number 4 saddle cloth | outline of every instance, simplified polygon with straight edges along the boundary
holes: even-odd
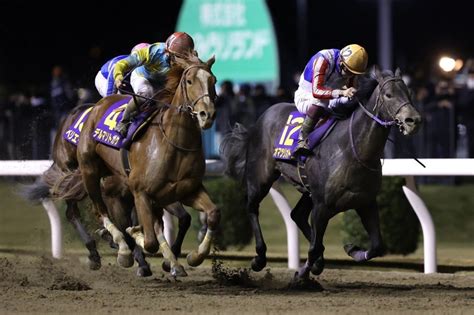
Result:
[[[119,133],[114,130],[116,125],[121,121],[126,104],[130,101],[131,97],[127,97],[111,105],[100,119],[92,134],[93,139],[104,144],[116,149],[125,148],[130,144],[132,140],[136,138],[138,134],[156,114],[158,110],[156,105],[150,106],[141,111],[133,120],[128,130],[127,137],[122,137]],[[89,115],[89,114],[93,107],[89,107],[83,111],[69,128],[65,132],[63,136],[66,140],[77,146],[82,128]]]
[[[305,115],[298,111],[294,111],[289,114],[286,123],[276,139],[274,148],[273,157],[279,160],[294,160],[293,153],[297,145],[299,135]],[[317,126],[310,134],[308,138],[309,146],[311,150],[319,143],[326,133],[330,131],[336,120],[334,117],[330,117],[325,120],[319,122]]]

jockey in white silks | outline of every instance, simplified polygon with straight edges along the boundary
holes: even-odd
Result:
[[[355,76],[364,73],[367,67],[368,57],[366,50],[362,47],[356,44],[346,45],[343,49],[327,49],[317,52],[308,62],[299,80],[299,87],[295,93],[294,101],[299,112],[306,114],[299,137],[297,147],[294,153],[296,155],[307,155],[311,154],[308,144],[307,138],[319,120],[326,112],[326,108],[333,109],[339,105],[347,102],[354,94],[356,90],[353,86]]]

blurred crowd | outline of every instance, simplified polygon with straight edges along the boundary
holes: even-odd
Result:
[[[414,75],[404,75],[404,80],[411,92],[414,104],[421,112],[424,118],[424,122],[419,133],[411,138],[404,138],[393,128],[385,155],[391,158],[423,157],[438,158],[474,158],[474,153],[474,68],[465,72],[462,78],[451,76],[431,76],[427,79],[421,79]],[[0,159],[49,159],[53,140],[60,120],[76,105],[98,101],[99,95],[94,89],[76,86],[61,66],[53,66],[51,73],[51,79],[47,87],[41,88],[34,87],[20,91],[7,91],[0,86],[0,139],[3,148],[0,152]],[[294,74],[294,85],[275,88],[268,84],[235,83],[231,81],[223,81],[217,85],[218,98],[216,102],[217,114],[215,125],[205,136],[212,139],[203,143],[212,143],[213,148],[205,151],[208,158],[217,158],[220,138],[231,129],[235,122],[240,122],[249,128],[265,110],[274,104],[281,102],[293,102],[293,94],[297,87],[298,74]]]

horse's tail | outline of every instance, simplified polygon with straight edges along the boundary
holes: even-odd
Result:
[[[247,159],[247,150],[249,139],[249,134],[247,130],[243,125],[236,123],[232,131],[223,137],[220,147],[220,154],[225,166],[225,174],[237,180],[242,183],[244,182]]]
[[[34,183],[26,185],[21,185],[20,189],[19,190],[19,194],[24,198],[34,203],[39,203],[41,199],[50,198],[50,187],[46,184],[42,178],[43,177],[39,177]]]
[[[33,184],[24,186],[21,193],[25,198],[33,202],[38,202],[42,199],[46,198],[50,198],[54,200],[73,200],[80,201],[87,195],[84,187],[81,173],[78,169],[69,171],[62,171],[58,165],[54,164],[41,175]]]

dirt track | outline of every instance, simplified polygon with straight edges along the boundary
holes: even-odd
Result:
[[[192,268],[185,266],[189,276],[177,282],[163,273],[159,267],[160,259],[152,259],[153,276],[144,280],[135,276],[135,268],[123,269],[117,266],[112,259],[105,259],[100,271],[91,271],[75,256],[59,261],[54,261],[43,257],[3,255],[0,259],[0,313],[139,313],[188,313],[229,314],[324,313],[415,313],[434,314],[459,313],[474,314],[474,273],[470,272],[451,274],[426,275],[412,272],[372,271],[357,269],[326,269],[318,279],[324,291],[300,291],[287,289],[293,272],[281,268],[274,268],[258,273],[250,273],[250,278],[240,277],[240,285],[219,282],[214,278],[210,267]]]

